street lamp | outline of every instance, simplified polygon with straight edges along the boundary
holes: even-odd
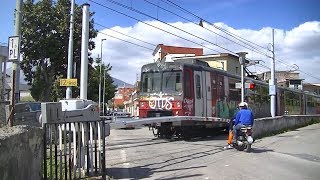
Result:
[[[104,85],[103,90],[103,115],[105,115],[105,91],[106,77],[106,73],[107,69],[104,69],[104,82],[103,87]]]
[[[101,74],[102,68],[101,70],[102,62],[102,55],[103,41],[107,39],[101,39],[101,52],[100,56],[101,54],[100,62],[100,66],[99,81],[99,105],[98,103],[99,110],[99,114],[101,111]]]

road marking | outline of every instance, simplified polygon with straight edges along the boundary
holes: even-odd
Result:
[[[120,152],[120,156],[121,160],[123,163],[122,162],[123,167],[121,171],[121,172],[123,176],[121,177],[129,177],[130,173],[129,175],[129,169],[130,163],[126,162],[127,160],[127,154],[125,150],[121,149]]]

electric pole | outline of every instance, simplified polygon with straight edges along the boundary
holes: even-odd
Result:
[[[274,43],[274,29],[272,29],[272,52],[273,54],[271,64],[271,78],[269,82],[269,87],[270,103],[271,116],[274,117],[275,117],[276,107],[276,93],[275,76],[275,60]]]

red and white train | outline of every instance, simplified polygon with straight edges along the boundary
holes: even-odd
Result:
[[[212,68],[205,62],[197,60],[186,60],[173,62],[153,63],[144,65],[141,70],[141,84],[139,104],[139,118],[159,117],[159,123],[153,123],[152,126],[157,129],[156,135],[170,137],[173,135],[188,137],[196,132],[202,132],[212,128],[224,128],[228,127],[228,122],[233,118],[241,99],[241,90],[236,88],[235,84],[240,82],[240,76],[234,75],[218,69]],[[320,114],[320,97],[306,94],[301,92],[283,88],[277,88],[277,115],[290,114]],[[268,93],[268,84],[264,82],[245,77],[245,81],[253,83],[254,87],[245,91],[245,99],[249,106],[254,111],[255,118],[266,117],[270,116],[270,99]]]

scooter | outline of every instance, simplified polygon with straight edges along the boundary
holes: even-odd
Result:
[[[237,141],[233,142],[233,147],[238,150],[240,151],[244,151],[249,152],[251,151],[251,146],[254,141],[253,136],[252,138],[253,131],[251,126],[246,126],[248,127],[242,127],[238,132],[237,130],[238,135],[236,140]]]

